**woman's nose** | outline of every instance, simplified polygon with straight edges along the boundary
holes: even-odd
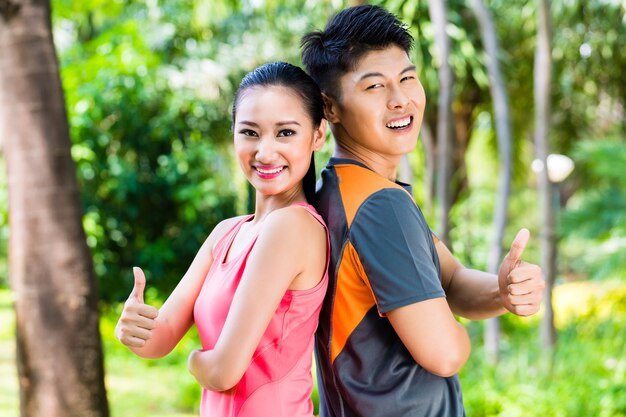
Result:
[[[261,162],[270,162],[273,160],[275,153],[275,141],[271,138],[265,138],[261,137],[259,141],[257,146],[256,153],[256,159]]]

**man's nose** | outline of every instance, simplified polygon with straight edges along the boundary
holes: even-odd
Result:
[[[387,104],[388,108],[392,110],[405,108],[408,104],[410,100],[408,95],[400,86],[390,85],[388,88],[389,93],[388,94],[388,99]]]

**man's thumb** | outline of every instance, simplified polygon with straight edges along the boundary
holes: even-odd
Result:
[[[525,248],[529,240],[530,233],[526,228],[522,228],[518,233],[512,243],[511,248],[507,256],[509,260],[515,264],[519,262],[521,258]]]
[[[131,295],[133,297],[142,304],[144,303],[144,292],[146,283],[146,279],[143,270],[139,267],[133,267],[134,281],[134,286]]]

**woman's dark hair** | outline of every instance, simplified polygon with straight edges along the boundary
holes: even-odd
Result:
[[[301,53],[302,61],[307,71],[318,84],[323,92],[335,98],[340,99],[339,79],[344,74],[354,69],[362,57],[370,51],[381,50],[393,45],[398,46],[408,54],[412,47],[413,39],[406,26],[397,17],[380,6],[374,5],[361,5],[344,9],[330,20],[323,31],[314,31],[304,35],[301,41]]]
[[[232,111],[232,122],[234,126],[238,104],[244,92],[249,88],[258,87],[280,86],[291,89],[301,100],[304,107],[311,119],[314,128],[318,128],[324,116],[323,109],[323,99],[319,88],[313,79],[300,68],[285,62],[272,62],[260,66],[250,72],[243,78],[235,95]],[[312,205],[315,200],[315,190],[316,176],[314,158],[312,154],[310,166],[303,180],[303,188],[307,201]]]

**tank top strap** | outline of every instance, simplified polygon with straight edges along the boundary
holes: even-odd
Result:
[[[231,226],[231,227],[219,240],[215,245],[212,252],[213,256],[213,262],[217,262],[220,263],[224,261],[224,258],[242,224],[250,220],[253,216],[255,215],[252,214],[243,216]]]
[[[326,268],[327,270],[329,265],[330,259],[330,238],[328,229],[323,219],[312,205],[302,202],[297,202],[290,205],[293,206],[298,206],[303,208],[313,217],[324,227],[326,233],[327,247],[327,257]]]
[[[321,223],[324,228],[328,231],[325,223],[323,219],[312,205],[302,202],[295,202],[297,203],[292,203],[291,206],[298,206],[303,208],[313,217]]]

